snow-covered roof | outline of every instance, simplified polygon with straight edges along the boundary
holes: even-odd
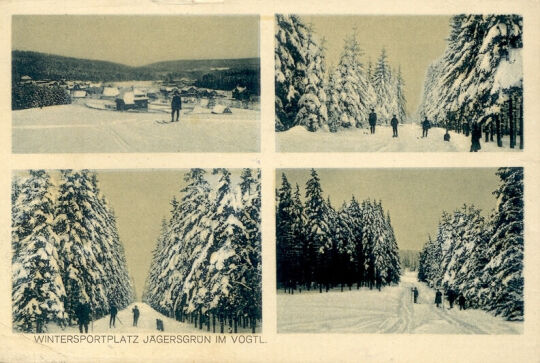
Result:
[[[108,96],[113,97],[119,95],[119,92],[118,88],[114,87],[104,87],[103,92],[103,96]]]

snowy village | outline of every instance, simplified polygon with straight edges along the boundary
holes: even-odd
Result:
[[[262,311],[260,209],[260,171],[249,169],[193,169],[156,172],[140,171],[38,170],[18,171],[12,179],[12,312],[14,332],[29,333],[256,333],[261,331]],[[139,211],[133,211],[133,200],[138,197]],[[160,187],[161,192],[140,191]],[[130,191],[124,191],[126,182],[132,187]]]
[[[148,34],[135,18],[124,17],[118,27],[116,17],[107,17],[101,20],[103,27],[115,28],[115,37],[120,43],[111,44],[109,32],[96,32],[90,18],[82,20],[76,17],[46,17],[43,25],[35,16],[15,17],[12,56],[12,117],[13,153],[182,152],[256,152],[259,148],[260,90],[260,63],[258,55],[258,39],[255,33],[239,38],[234,28],[239,24],[250,29],[258,29],[257,17],[203,17],[199,20],[192,17],[161,18],[148,16],[143,20],[155,31]],[[196,47],[179,42],[172,46],[164,46],[162,42],[172,30],[186,36],[200,32],[207,42]],[[63,44],[54,42],[55,36],[61,37],[62,27],[72,25],[81,27],[87,21],[92,31],[77,34],[70,42],[72,48],[66,50]],[[50,25],[51,29],[42,42],[27,37],[28,30]],[[136,37],[146,38],[144,49],[134,49],[132,44]],[[99,56],[81,44],[96,43],[100,46]],[[205,24],[213,21],[213,30]],[[225,39],[228,47],[222,46]]]
[[[283,152],[373,152],[518,151],[524,148],[523,108],[522,19],[519,15],[458,15],[450,17],[434,16],[315,16],[277,15],[275,39],[275,111],[276,147]]]
[[[276,173],[276,264],[278,333],[365,333],[452,334],[521,334],[523,330],[524,304],[523,255],[523,168],[501,168],[480,170],[408,170],[284,169]],[[470,191],[466,192],[451,185],[468,185]],[[441,196],[439,190],[446,190],[447,195]],[[487,185],[494,189],[485,190]]]

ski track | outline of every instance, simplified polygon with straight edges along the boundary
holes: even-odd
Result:
[[[523,332],[523,323],[507,322],[484,311],[471,309],[460,311],[456,305],[453,309],[446,309],[448,302],[444,299],[444,307],[438,308],[433,304],[435,291],[424,284],[417,281],[414,273],[408,272],[403,275],[400,285],[385,287],[381,291],[365,289],[341,292],[338,288],[322,294],[316,291],[297,293],[291,295],[278,291],[277,301],[278,333],[370,333],[403,334],[518,334]],[[414,285],[419,289],[418,304],[413,304],[411,290]]]
[[[233,109],[233,114],[190,113],[182,112],[179,123],[161,125],[155,122],[163,114],[126,112],[92,109],[80,104],[65,105],[15,111],[12,112],[12,152],[17,153],[98,153],[109,152],[113,153],[136,152],[257,152],[260,148],[260,112],[255,110]]]

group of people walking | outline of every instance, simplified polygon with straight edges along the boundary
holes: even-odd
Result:
[[[75,308],[75,314],[79,328],[79,333],[88,333],[88,329],[89,325],[92,320],[92,311],[91,307],[89,303],[85,301],[80,301]],[[114,303],[110,305],[109,312],[110,316],[109,323],[109,328],[115,328],[117,319],[121,324],[123,324],[118,317],[118,309]],[[140,315],[140,311],[136,305],[132,308],[133,322],[133,326],[137,326],[139,317]]]
[[[451,289],[446,290],[446,298],[448,301],[449,305],[449,309],[452,309],[455,301],[457,300],[459,307],[460,310],[465,310],[466,299],[464,295],[462,293],[458,294],[458,293]],[[442,303],[443,293],[438,289],[437,288],[435,295],[435,300],[434,302],[438,308],[439,307],[443,304]]]

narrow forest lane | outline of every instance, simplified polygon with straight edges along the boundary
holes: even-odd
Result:
[[[435,291],[417,280],[415,272],[406,272],[398,286],[384,287],[382,291],[363,289],[340,292],[339,288],[323,294],[316,291],[288,294],[279,291],[277,296],[278,312],[278,333],[395,333],[446,334],[518,334],[523,332],[523,322],[509,322],[480,310],[460,310],[457,306],[450,310],[446,300],[444,307],[437,308],[434,303]],[[419,291],[418,303],[414,305],[411,289],[415,285]]]
[[[393,139],[391,126],[376,126],[376,131],[374,135],[369,134],[369,130],[352,128],[335,133],[327,132],[320,130],[316,132],[310,132],[301,126],[297,126],[287,131],[276,133],[276,149],[283,152],[458,152],[470,152],[471,138],[451,131],[451,138],[449,142],[444,141],[445,128],[431,128],[427,137],[422,139],[422,130],[418,123],[400,125],[398,129],[399,137]],[[500,148],[493,142],[486,143],[481,140],[482,151],[496,152],[501,151],[520,151],[519,147],[511,150],[508,146],[509,140],[503,137],[503,143],[506,147]]]

